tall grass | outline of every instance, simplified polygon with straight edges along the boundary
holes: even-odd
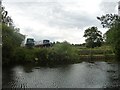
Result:
[[[52,65],[61,64],[65,64],[79,62],[79,56],[77,50],[78,49],[73,48],[69,43],[65,42],[57,44],[56,43],[53,47],[45,48],[31,48],[33,49],[18,47],[20,48],[17,48],[14,54],[14,60],[15,62],[26,63],[33,62],[31,63],[36,63],[42,65]]]

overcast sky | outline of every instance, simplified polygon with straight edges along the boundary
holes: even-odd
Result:
[[[108,13],[117,13],[117,5],[119,0],[3,0],[3,6],[5,6],[5,10],[7,10],[9,14],[12,18],[16,27],[20,28],[20,32],[25,35],[27,35],[33,37],[38,41],[39,40],[48,39],[52,41],[59,41],[61,42],[65,40],[71,43],[77,44],[82,43],[84,43],[85,38],[83,38],[84,30],[92,26],[97,26],[99,30],[103,32],[104,34],[106,31],[106,29],[103,29],[100,23],[96,18],[98,16],[104,15]]]

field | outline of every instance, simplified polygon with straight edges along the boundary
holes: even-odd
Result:
[[[107,45],[102,45],[104,46],[92,48],[88,48],[80,46],[76,46],[73,48],[77,48],[78,52],[79,55],[81,60],[91,61],[92,60],[102,60],[106,61],[115,59],[115,55],[112,47]]]

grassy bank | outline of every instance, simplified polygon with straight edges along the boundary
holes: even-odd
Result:
[[[111,47],[107,47],[105,50],[105,46],[103,47],[95,48],[91,49],[83,47],[78,47],[78,46],[76,47],[71,45],[71,44],[64,42],[63,43],[55,44],[54,46],[46,48],[33,48],[19,47],[14,51],[12,60],[10,60],[10,63],[20,63],[24,64],[29,63],[34,63],[40,65],[58,65],[74,63],[78,63],[84,61],[101,61],[99,60],[105,61],[109,61],[114,60],[114,54]]]
[[[55,65],[64,64],[75,63],[80,62],[80,58],[78,53],[77,48],[72,47],[70,44],[66,43],[58,43],[60,44],[56,44],[52,47],[46,48],[26,48],[20,47],[15,50],[13,57],[13,63],[36,63],[40,65]]]
[[[80,48],[78,49],[81,61],[82,60],[86,60],[87,61],[91,60],[94,61],[101,60],[108,61],[115,60],[115,55],[113,50],[111,46],[103,45],[104,46],[93,48]]]

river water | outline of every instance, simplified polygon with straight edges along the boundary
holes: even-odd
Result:
[[[9,68],[5,68],[3,69],[2,86],[4,88],[106,88],[117,87],[119,82],[118,79],[118,64],[113,63],[101,62],[96,62],[92,63],[86,62],[82,62],[82,63],[60,66],[52,68],[46,67],[37,67],[28,65],[24,66],[19,65]]]

